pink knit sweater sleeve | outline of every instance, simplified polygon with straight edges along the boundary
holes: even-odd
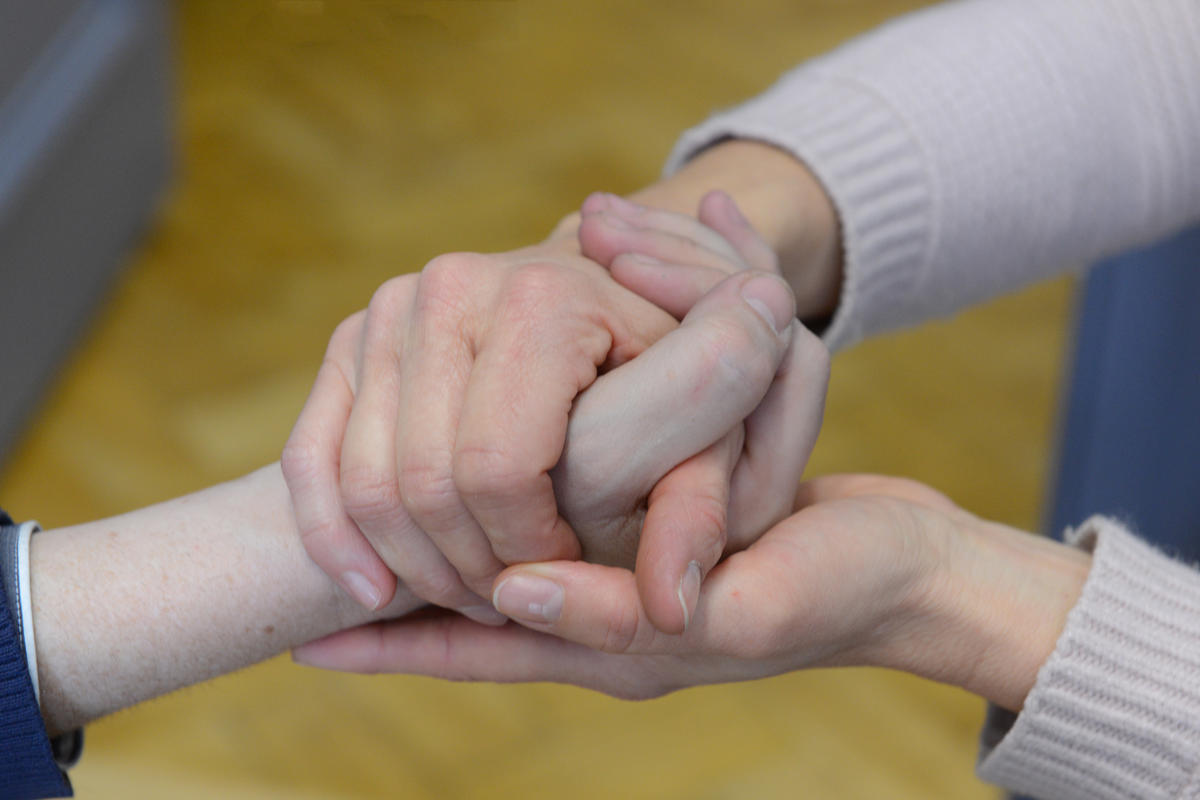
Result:
[[[1160,237],[1200,219],[1200,4],[1194,0],[972,0],[936,6],[901,18],[787,74],[763,94],[684,133],[667,164],[668,173],[702,148],[726,137],[762,139],[797,154],[823,182],[840,214],[845,246],[845,279],[840,306],[825,337],[834,350],[870,335],[948,313],[1060,271]]]
[[[760,139],[795,153],[818,175],[838,210],[844,239],[845,279],[839,308],[825,336],[833,350],[871,335],[940,315],[1200,222],[1200,3],[1196,0],[965,0],[913,13],[787,73],[765,93],[684,133],[667,164],[668,173],[706,146],[727,137]],[[1157,553],[1111,520],[1096,518],[1071,535],[1071,543],[1095,550],[1094,564],[1080,601],[1020,716],[994,716],[984,733],[979,773],[988,780],[1043,798],[1200,798],[1200,572]]]
[[[1200,572],[1159,553],[1112,520],[1097,516],[1067,535],[1067,542],[1094,551],[1093,564],[1081,596],[1050,659],[1043,666],[1021,714],[1014,716],[993,710],[983,734],[978,772],[986,780],[1041,798],[1075,798],[1093,800],[1137,798],[1200,798]]]

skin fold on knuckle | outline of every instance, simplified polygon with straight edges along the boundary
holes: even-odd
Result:
[[[307,491],[316,484],[321,473],[321,461],[317,444],[308,432],[297,429],[289,438],[280,455],[280,466],[285,482],[293,494],[303,491]]]
[[[605,224],[606,212],[598,212],[583,216],[578,231],[578,237],[583,255],[606,267],[610,266],[615,257],[629,248],[622,246],[622,238],[619,233]]]
[[[400,507],[399,491],[395,478],[389,471],[369,465],[348,465],[343,467],[340,476],[340,485],[344,508],[353,519],[371,521],[387,517]]]
[[[377,324],[385,324],[407,312],[417,284],[415,276],[406,275],[392,278],[383,283],[373,294],[366,311],[366,326],[371,327]]]
[[[604,622],[603,633],[597,643],[599,651],[615,654],[629,654],[637,640],[641,618],[635,600],[627,599],[615,600],[608,609],[608,615]]]
[[[724,549],[728,527],[728,506],[725,496],[713,487],[706,486],[678,497],[668,507],[669,518],[660,518],[659,536],[683,547],[687,555],[705,565],[715,564]],[[659,498],[652,496],[652,504]]]
[[[453,454],[452,467],[453,483],[462,496],[478,503],[493,504],[504,499],[525,496],[534,488],[534,483],[541,472],[538,466],[508,449],[471,445],[457,449]]]
[[[491,275],[493,271],[486,268],[489,261],[488,256],[472,253],[451,253],[441,255],[431,260],[417,276],[415,311],[420,315],[445,314],[453,320],[464,319],[469,313],[468,299],[481,290],[481,277]]]
[[[515,373],[530,372],[529,366],[553,363],[564,381],[577,391],[590,384],[595,378],[598,365],[605,361],[614,342],[609,329],[609,301],[600,285],[586,274],[551,263],[524,264],[514,270],[502,291],[492,315],[494,322],[491,327],[494,337],[509,349],[503,356]],[[610,288],[626,291],[614,285]]]
[[[426,601],[447,608],[455,608],[476,602],[463,584],[458,574],[446,564],[432,565],[416,565],[408,564],[400,577],[409,590]]]
[[[414,454],[402,458],[398,471],[397,482],[399,490],[399,498],[405,508],[418,520],[440,520],[453,510],[458,494],[450,464],[419,454]]]

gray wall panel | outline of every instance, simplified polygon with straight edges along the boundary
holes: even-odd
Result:
[[[149,217],[167,178],[170,166],[167,38],[161,5],[137,0],[96,0],[81,6],[52,43],[55,57],[35,59],[32,72],[13,85],[18,88],[0,106],[0,365],[4,376],[0,402],[0,456],[6,453],[126,254]],[[14,32],[0,30],[0,40]]]

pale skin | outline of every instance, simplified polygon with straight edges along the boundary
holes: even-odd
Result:
[[[281,459],[311,558],[368,609],[388,602],[398,578],[425,599],[491,625],[504,622],[487,601],[505,564],[579,556],[579,540],[558,509],[551,472],[562,456],[568,411],[575,396],[603,370],[632,358],[672,328],[695,297],[734,269],[777,271],[792,285],[801,319],[830,314],[836,303],[840,277],[836,216],[819,184],[798,161],[771,147],[751,142],[728,142],[701,155],[679,173],[634,195],[639,201],[663,209],[702,214],[710,226],[736,241],[740,227],[719,203],[705,210],[700,201],[712,188],[726,189],[765,235],[765,246],[746,248],[735,266],[725,259],[680,295],[683,299],[665,313],[652,285],[624,282],[620,265],[610,265],[616,282],[595,261],[605,262],[601,246],[590,252],[577,214],[567,217],[546,242],[500,255],[451,254],[434,259],[413,285],[385,285],[370,303],[359,359],[362,365],[354,401],[335,412],[302,415]],[[723,551],[710,537],[683,534],[692,523],[686,504],[672,501],[670,510],[649,519],[642,532],[639,583],[653,622],[665,632],[681,632],[692,614],[694,564],[705,575]],[[782,517],[787,503],[772,486],[746,498],[745,508],[775,508],[774,518],[759,518],[760,529]],[[700,454],[690,473],[697,476],[722,470],[720,453]],[[327,374],[318,378],[313,395],[327,396],[342,379]],[[694,496],[705,490],[681,474],[668,485]],[[620,247],[620,235],[609,231],[594,238]],[[606,201],[596,200],[591,210],[603,218]]]
[[[306,556],[278,464],[231,482],[115,518],[41,533],[32,538],[31,585],[43,714],[51,733],[70,729],[121,708],[248,665],[319,636],[372,620],[401,615],[426,604],[401,584],[386,606],[369,611],[353,600]],[[604,374],[577,400],[567,444],[578,464],[558,487],[567,505],[586,509],[571,520],[584,543],[617,563],[632,564],[633,552],[611,549],[610,536],[640,523],[650,492],[665,472],[693,453],[705,451],[749,415],[775,438],[786,428],[798,437],[790,447],[809,447],[816,431],[788,423],[795,408],[799,419],[818,419],[825,382],[807,377],[827,369],[826,355],[818,340],[791,326],[777,332],[774,320],[792,317],[792,299],[785,285],[775,277],[747,273],[734,276],[707,295],[681,324],[633,362]],[[355,387],[358,343],[365,331],[364,314],[350,317],[333,336],[322,371],[334,371]],[[788,469],[787,462],[774,462],[771,448],[755,448],[753,432],[722,452],[720,463],[735,471],[742,460],[758,469]],[[715,369],[713,358],[722,354],[762,359],[763,368],[752,374]],[[313,395],[305,414],[353,400],[351,395]],[[703,410],[687,421],[660,411],[697,401]],[[698,482],[704,491],[720,492],[729,477],[726,472]],[[588,466],[624,463],[620,475]]]
[[[1039,669],[1049,656],[1087,577],[1090,555],[968,514],[928,487],[897,478],[846,475],[820,478],[800,486],[796,511],[744,551],[731,555],[712,570],[701,590],[695,622],[681,635],[664,634],[651,624],[639,602],[633,575],[625,570],[573,561],[511,567],[501,574],[496,605],[523,626],[488,627],[457,617],[375,624],[340,633],[293,651],[300,663],[359,672],[400,672],[460,680],[509,682],[550,681],[575,684],[626,699],[645,699],[692,686],[760,678],[810,667],[866,665],[893,668],[966,689],[1006,709],[1021,710]],[[507,598],[506,589],[521,581],[519,596]],[[531,604],[534,594],[554,601]]]
[[[392,622],[346,631],[295,650],[296,659],[313,665],[370,672],[399,671],[470,680],[568,682],[629,698],[651,697],[692,685],[757,678],[812,666],[872,665],[893,668],[959,686],[1010,709],[1020,709],[1080,593],[1091,562],[1086,553],[972,516],[932,489],[905,480],[872,476],[832,476],[802,484],[795,497],[794,513],[712,569],[700,591],[692,624],[680,633],[664,632],[649,616],[636,576],[624,569],[573,561],[518,565],[501,572],[494,595],[495,607],[525,627],[489,628],[461,618]],[[630,205],[612,197],[590,198],[577,228],[584,251],[665,306],[686,305],[688,292],[733,268],[754,258],[765,246],[724,195],[703,198],[698,218]],[[724,239],[704,220],[722,220],[734,236]]]
[[[457,678],[567,681],[628,697],[647,697],[695,684],[758,677],[816,664],[877,663],[963,686],[1009,708],[1020,708],[1038,667],[1050,652],[1087,573],[1088,556],[970,516],[934,492],[907,482],[860,476],[823,479],[801,488],[794,514],[771,528],[763,538],[717,565],[691,599],[669,591],[682,620],[690,603],[691,623],[673,635],[651,620],[638,579],[625,569],[568,561],[513,567],[499,573],[493,598],[499,609],[530,628],[486,626],[463,618],[390,622],[355,628],[297,650],[300,661],[349,669],[420,672]],[[46,717],[55,732],[175,688],[254,662],[307,638],[384,615],[401,614],[422,602],[401,588],[385,608],[362,610],[300,556],[277,472],[270,468],[230,484],[110,521],[38,535],[34,549],[34,599]],[[753,246],[720,200],[707,200],[708,233],[600,198],[569,224],[599,259],[607,242],[614,276],[675,297],[678,304],[720,275],[753,266],[763,249]],[[766,387],[728,407],[731,417],[703,419],[661,463],[632,456],[630,464],[655,463],[633,485],[653,500],[655,481],[688,452],[708,457],[684,462],[679,496],[723,496],[736,507],[736,470],[747,454],[738,440],[739,420],[765,398]],[[365,319],[356,317],[335,336],[323,373],[337,372],[345,391],[313,393],[308,430],[324,446],[336,439],[354,404]],[[758,274],[736,274],[716,308],[734,311],[748,355],[785,340],[757,309],[731,301]],[[575,524],[572,531],[588,545],[586,530],[611,532],[613,517],[636,521],[639,508],[624,480],[609,488],[613,501],[599,525]],[[661,266],[620,261],[626,253],[641,252],[669,262],[688,238],[690,278],[661,280]],[[787,242],[808,241],[816,253],[825,237],[819,225],[800,235],[782,228],[767,248],[778,252],[784,275],[794,268]],[[733,394],[700,379],[684,395],[703,409]],[[775,384],[804,389],[786,377],[822,369],[819,351],[803,348],[809,360],[777,372]],[[681,207],[705,195],[700,181],[674,183],[662,196]],[[814,317],[831,310],[815,293],[797,300],[796,311]],[[591,460],[571,443],[586,425],[568,432],[565,450],[584,468]],[[818,423],[820,402],[800,394],[796,406]],[[702,348],[698,374],[712,374],[712,345]],[[627,214],[626,227],[607,225],[606,215]],[[748,191],[749,209],[773,193]],[[631,223],[639,243],[623,245],[612,237],[629,236]],[[665,373],[661,361],[634,384]],[[711,231],[729,235],[725,249],[713,243]],[[595,437],[639,444],[644,436]],[[619,368],[595,383],[613,387]],[[779,152],[744,143],[774,161]],[[455,660],[445,661],[447,637],[454,643]],[[706,169],[725,170],[714,151]],[[663,541],[683,542],[690,527]],[[728,266],[729,245],[742,260]],[[615,400],[593,404],[611,413]]]

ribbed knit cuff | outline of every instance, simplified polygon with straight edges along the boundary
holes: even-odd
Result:
[[[983,779],[1033,796],[1063,798],[1172,798],[1200,796],[1200,572],[1169,559],[1110,519],[1094,517],[1066,536],[1068,543],[1095,553],[1090,575],[1052,655],[1042,669],[1020,715],[994,715],[984,733],[978,773]]]
[[[845,348],[866,336],[866,320],[878,314],[867,309],[893,306],[913,288],[928,259],[932,236],[932,185],[920,146],[898,114],[875,93],[849,79],[829,77],[809,65],[789,73],[765,93],[737,107],[717,114],[684,134],[675,147],[664,170],[668,175],[705,148],[727,138],[760,140],[786,150],[805,163],[823,185],[839,215],[844,251],[844,280],[840,304],[823,337],[831,350]]]

